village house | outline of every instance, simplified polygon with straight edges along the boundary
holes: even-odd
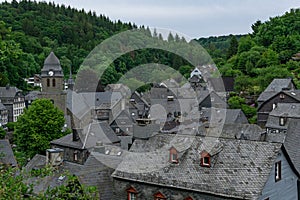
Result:
[[[5,87],[0,87],[0,98],[1,102],[6,108],[8,112],[8,122],[16,122],[18,117],[23,113],[25,106],[25,98],[23,94],[22,95],[22,91],[15,87],[11,87],[8,85]]]

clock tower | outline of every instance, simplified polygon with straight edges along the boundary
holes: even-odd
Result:
[[[51,52],[44,62],[44,65],[41,71],[42,86],[42,90],[40,94],[40,98],[46,98],[51,100],[54,104],[56,106],[66,113],[66,92],[64,89],[64,78],[63,71],[61,67],[59,59],[57,58],[53,52]]]

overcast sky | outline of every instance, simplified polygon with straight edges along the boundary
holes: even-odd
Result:
[[[79,9],[83,8],[87,11],[92,10],[98,14],[103,14],[114,20],[119,20],[126,22],[132,22],[138,25],[143,25],[151,27],[170,29],[180,32],[192,38],[196,38],[209,36],[235,34],[242,34],[251,32],[251,24],[258,20],[264,21],[271,17],[277,16],[283,14],[291,8],[300,8],[300,0],[159,0],[83,0],[51,0],[51,2],[68,5]]]

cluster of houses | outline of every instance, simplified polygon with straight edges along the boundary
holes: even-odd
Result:
[[[1,124],[16,120],[26,105],[38,98],[48,98],[65,113],[66,124],[73,132],[51,142],[51,149],[46,150],[46,155],[36,155],[25,166],[25,170],[36,170],[50,164],[59,170],[49,176],[41,178],[35,177],[29,181],[34,184],[34,192],[39,193],[50,187],[66,184],[67,178],[61,174],[67,170],[77,177],[81,184],[97,187],[100,199],[155,200],[209,200],[232,199],[258,199],[262,200],[285,199],[300,199],[300,152],[298,145],[300,141],[300,93],[291,79],[275,79],[258,98],[258,117],[257,124],[249,124],[245,115],[240,109],[229,109],[226,101],[229,92],[233,91],[233,78],[206,78],[202,75],[200,67],[193,70],[188,83],[182,86],[171,80],[161,83],[154,84],[150,91],[144,93],[132,92],[122,84],[110,84],[101,92],[90,92],[78,91],[71,77],[67,82],[69,89],[65,89],[62,69],[58,59],[52,51],[46,59],[40,76],[42,88],[42,92],[32,92],[25,96],[13,87],[0,88],[0,103]]]

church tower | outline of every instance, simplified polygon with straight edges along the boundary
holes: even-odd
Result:
[[[40,98],[46,98],[51,100],[54,104],[56,106],[61,109],[65,114],[66,112],[66,92],[64,89],[64,78],[63,71],[61,67],[59,59],[57,58],[53,52],[51,52],[44,62],[44,65],[41,71],[42,87],[42,91],[40,95]]]

